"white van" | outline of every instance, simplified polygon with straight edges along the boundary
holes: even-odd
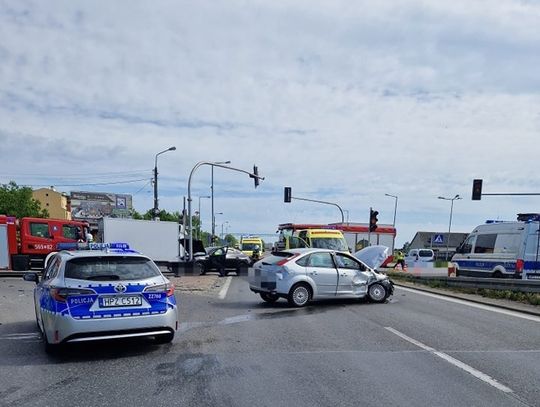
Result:
[[[519,214],[517,222],[486,221],[486,224],[477,226],[458,249],[452,258],[452,262],[456,270],[456,276],[478,276],[499,278],[506,277],[529,279],[540,279],[540,263],[539,240],[540,214]]]
[[[411,249],[405,257],[405,262],[408,266],[412,266],[418,262],[422,263],[433,262],[435,258],[434,251],[431,249]]]

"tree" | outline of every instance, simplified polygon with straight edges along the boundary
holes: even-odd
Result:
[[[46,218],[50,216],[46,209],[42,209],[39,201],[35,200],[32,196],[32,189],[29,187],[22,187],[17,185],[14,181],[10,181],[9,184],[0,184],[0,213],[17,217],[17,218],[28,217],[33,217]]]
[[[227,234],[224,238],[225,241],[228,246],[233,247],[238,244],[238,240],[231,234]]]

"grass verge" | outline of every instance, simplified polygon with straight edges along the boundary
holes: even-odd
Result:
[[[536,293],[530,293],[505,290],[481,289],[451,287],[446,284],[445,281],[439,280],[422,281],[413,276],[401,273],[388,273],[392,280],[413,283],[411,284],[421,285],[432,288],[467,294],[476,294],[488,298],[509,300],[537,306],[540,305],[540,294]]]

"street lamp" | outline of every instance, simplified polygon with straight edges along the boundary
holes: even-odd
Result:
[[[449,248],[449,244],[451,227],[453,210],[453,204],[455,200],[458,200],[463,199],[458,195],[460,194],[456,194],[454,198],[448,198],[439,196],[438,199],[451,201],[451,205],[449,223],[448,233],[447,242],[447,249],[446,253],[445,260],[448,260]]]
[[[393,224],[394,232],[392,248],[392,254],[396,246],[395,245],[396,233],[395,229],[396,217],[398,201],[398,196],[390,194],[385,193],[385,196],[391,197],[395,199],[394,211]]]
[[[169,148],[160,152],[155,155],[154,177],[154,201],[153,216],[153,220],[156,220],[159,213],[158,204],[158,175],[157,162],[157,158],[159,155],[167,152],[176,150],[176,146],[173,146]]]
[[[198,206],[199,222],[198,231],[198,235],[199,241],[201,238],[201,228],[202,224],[201,209],[201,198],[203,198],[208,199],[212,197],[208,196],[199,196],[198,199]]]
[[[210,163],[211,167],[211,201],[212,221],[212,238],[215,234],[215,226],[214,205],[214,165],[212,164],[229,164],[232,162],[230,161],[222,161],[220,162],[216,162]]]
[[[349,221],[349,210],[343,209],[344,212],[346,212],[346,222],[348,225]]]

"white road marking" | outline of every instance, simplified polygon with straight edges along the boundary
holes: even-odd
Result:
[[[540,317],[519,312],[500,308],[493,306],[475,303],[469,301],[426,292],[418,290],[406,288],[401,286],[400,285],[397,289],[417,294],[439,299],[460,304],[480,309],[520,318],[530,320],[536,322],[540,322]]]
[[[232,277],[230,276],[226,278],[226,281],[224,285],[220,291],[218,296],[220,300],[225,298],[230,285],[232,280]]]
[[[475,377],[506,393],[513,393],[513,390],[498,382],[486,374],[458,360],[443,352],[438,351],[390,327],[384,327],[389,331],[409,342],[429,352],[438,357],[463,370],[469,373]]]

